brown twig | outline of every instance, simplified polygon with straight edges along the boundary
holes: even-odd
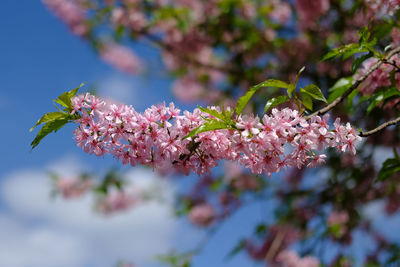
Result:
[[[319,116],[325,114],[341,102],[357,88],[362,82],[368,78],[370,74],[380,67],[384,62],[384,61],[389,59],[395,55],[396,54],[400,53],[400,47],[397,47],[389,52],[386,58],[382,60],[380,60],[369,69],[364,75],[353,81],[351,87],[342,95],[337,98],[332,102],[323,108],[305,117],[307,119],[309,119],[314,116],[319,115]]]
[[[363,137],[367,137],[376,133],[377,133],[382,130],[389,126],[396,124],[399,122],[400,122],[400,117],[399,117],[395,119],[384,123],[372,130],[366,132],[360,131],[359,136]]]

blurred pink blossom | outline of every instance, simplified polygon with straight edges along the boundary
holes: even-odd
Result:
[[[290,250],[286,250],[281,252],[280,252],[278,256],[277,257],[277,262],[281,264],[280,267],[319,267],[320,263],[318,259],[314,257],[310,256],[308,256],[301,258],[297,253],[297,252]]]
[[[81,196],[91,187],[91,183],[89,180],[85,180],[74,178],[60,178],[56,180],[56,189],[64,198],[68,199],[73,198],[77,198]]]
[[[101,57],[103,60],[116,68],[129,74],[135,74],[139,72],[142,68],[143,64],[139,59],[134,53],[133,51],[124,46],[114,43],[107,43],[101,47],[100,52]]]
[[[215,209],[209,204],[205,203],[194,206],[191,210],[190,210],[188,218],[192,223],[197,225],[200,226],[207,226],[211,224],[215,218],[216,214]]]

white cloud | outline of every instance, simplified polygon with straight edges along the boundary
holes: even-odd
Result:
[[[105,98],[109,98],[115,101],[128,104],[134,105],[141,103],[136,103],[139,98],[138,95],[139,84],[136,78],[128,77],[121,75],[115,74],[111,76],[108,76],[102,80],[99,84],[99,88],[98,89],[99,95]]]
[[[99,215],[92,210],[93,200],[89,194],[80,199],[66,201],[59,198],[51,200],[49,196],[51,188],[48,176],[43,170],[23,170],[12,173],[2,179],[1,189],[1,197],[6,210],[0,218],[0,266],[20,267],[29,266],[114,266],[118,260],[129,260],[137,263],[141,266],[153,266],[152,255],[168,252],[171,247],[171,241],[177,222],[172,214],[172,199],[174,190],[169,182],[161,179],[152,171],[138,168],[134,168],[126,176],[133,186],[141,188],[159,187],[162,194],[162,201],[154,201],[143,204],[131,210],[107,217]],[[73,175],[81,168],[75,159],[69,157],[51,164],[46,168],[67,175]]]

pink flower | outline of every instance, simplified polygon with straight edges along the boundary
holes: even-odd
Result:
[[[71,0],[42,0],[45,5],[58,17],[68,25],[68,26],[76,35],[83,36],[89,31],[85,23],[85,15],[86,11],[77,1]]]
[[[303,27],[307,27],[315,25],[317,19],[322,15],[328,11],[330,6],[329,0],[321,0],[317,1],[313,0],[296,0],[295,3],[296,9],[298,13],[300,22],[300,24],[301,22]]]
[[[319,267],[320,263],[318,259],[314,257],[310,256],[308,256],[301,258],[299,256],[295,251],[290,250],[287,250],[280,252],[277,258],[277,262],[281,263],[282,265],[280,266],[285,267]]]
[[[330,226],[332,226],[336,224],[344,224],[348,222],[349,218],[349,216],[347,212],[345,211],[334,211],[328,216],[327,223]]]
[[[243,116],[245,117],[240,117],[238,118],[238,122],[236,123],[236,127],[239,129],[243,129],[243,131],[241,133],[243,136],[248,137],[248,136],[258,134],[260,131],[261,125],[258,117],[251,117]]]
[[[100,51],[100,55],[103,60],[108,63],[112,65],[116,68],[129,74],[134,74],[139,72],[142,68],[143,64],[135,54],[131,50],[124,46],[114,43],[107,43],[101,47]]]
[[[88,180],[82,180],[74,178],[60,178],[56,180],[56,189],[64,198],[68,199],[73,198],[77,198],[83,195],[91,186],[91,182]]]
[[[200,84],[197,80],[192,77],[186,76],[183,77],[178,79],[174,82],[174,83],[172,87],[173,92],[176,97],[180,100],[184,102],[193,102],[199,99],[205,93],[205,89],[203,85]]]
[[[135,196],[122,192],[112,192],[98,200],[97,207],[100,212],[107,215],[113,213],[121,211],[124,211],[132,207],[138,200]]]
[[[289,19],[292,13],[291,9],[290,4],[286,3],[287,2],[278,2],[274,7],[272,11],[269,15],[271,18],[272,19],[282,24],[285,24]]]
[[[321,118],[316,116],[307,121],[299,115],[297,111],[286,108],[282,110],[273,109],[271,115],[264,115],[261,119],[252,115],[233,118],[237,129],[225,129],[203,132],[192,138],[183,139],[189,132],[213,117],[196,109],[192,112],[184,111],[182,116],[179,111],[172,102],[168,107],[165,103],[147,109],[142,113],[136,112],[132,107],[121,104],[108,104],[94,96],[87,94],[72,98],[73,111],[81,116],[76,122],[80,125],[74,132],[76,142],[85,152],[98,155],[110,154],[119,159],[125,164],[137,165],[142,164],[165,171],[177,171],[188,174],[192,171],[201,174],[208,172],[222,160],[229,160],[234,161],[249,169],[254,173],[260,174],[265,173],[270,175],[286,167],[295,166],[300,167],[304,165],[312,166],[324,163],[325,155],[311,156],[316,154],[313,150],[321,150],[327,147],[335,147],[342,151],[349,150],[355,154],[355,144],[361,139],[350,124],[342,125],[339,119],[334,122],[334,130],[329,130],[328,116]],[[208,107],[212,109],[219,111],[219,107]]]
[[[200,204],[193,207],[191,209],[188,217],[191,222],[199,226],[208,226],[214,221],[216,214],[215,209],[210,205],[206,203],[202,204]]]

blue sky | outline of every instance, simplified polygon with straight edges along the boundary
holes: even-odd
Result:
[[[40,1],[25,1],[3,0],[0,11],[0,110],[2,117],[0,136],[3,151],[0,166],[0,266],[19,267],[30,266],[114,266],[118,260],[129,260],[139,263],[141,267],[158,266],[152,259],[152,255],[174,249],[181,251],[194,246],[203,236],[203,232],[191,226],[184,220],[171,217],[173,193],[182,187],[174,182],[166,181],[161,182],[166,199],[165,203],[152,203],[112,218],[104,218],[93,214],[90,196],[78,201],[67,202],[59,200],[53,201],[49,200],[50,186],[46,171],[53,170],[65,175],[72,175],[82,171],[90,171],[100,174],[112,167],[120,165],[110,157],[99,158],[87,155],[77,148],[72,139],[73,126],[66,127],[56,134],[51,134],[31,153],[30,145],[35,133],[30,133],[29,129],[40,116],[54,109],[51,101],[63,92],[86,82],[86,88],[96,87],[99,93],[133,105],[138,110],[163,101],[169,102],[175,100],[170,92],[170,80],[160,72],[158,54],[151,48],[142,45],[134,48],[149,61],[149,71],[142,77],[132,77],[120,73],[101,61],[86,43],[70,33],[62,23],[46,10]],[[236,213],[216,234],[193,262],[194,267],[215,266],[220,267],[264,266],[248,260],[245,254],[240,254],[229,262],[223,259],[240,238],[250,235],[255,224],[271,217],[272,206],[265,203],[258,203]],[[138,168],[122,168],[126,173],[127,179],[145,186],[149,183],[158,181],[155,173]],[[383,203],[376,203],[366,212],[372,217],[377,217]],[[383,229],[389,237],[399,221],[391,220],[392,226]],[[193,182],[197,177],[184,178]],[[190,106],[179,104],[185,108]]]
[[[0,16],[0,110],[2,117],[1,135],[3,154],[0,166],[0,260],[0,266],[112,266],[121,259],[140,263],[140,266],[157,266],[151,255],[176,248],[180,251],[196,244],[204,233],[191,226],[184,220],[171,217],[171,203],[153,203],[114,218],[101,218],[93,214],[90,197],[79,202],[49,201],[50,183],[45,171],[53,170],[68,176],[83,170],[95,171],[100,174],[111,167],[120,165],[110,157],[98,158],[84,154],[74,143],[72,137],[73,126],[66,127],[56,134],[51,134],[34,151],[30,152],[30,144],[36,132],[30,134],[29,129],[44,113],[54,110],[51,100],[65,91],[76,87],[82,82],[86,82],[86,88],[95,87],[100,93],[134,105],[137,110],[142,110],[150,105],[164,101],[168,102],[174,100],[169,89],[171,80],[153,69],[159,62],[158,54],[146,46],[135,47],[140,54],[150,61],[151,70],[142,77],[132,77],[120,73],[101,61],[86,43],[75,36],[38,1],[25,1],[3,0]],[[242,255],[227,262],[223,259],[240,238],[251,233],[253,224],[270,212],[267,206],[256,205],[240,211],[218,231],[200,255],[196,256],[193,266],[257,266]],[[153,181],[156,174],[142,169],[122,168],[128,172],[127,178]],[[164,186],[169,200],[178,186],[169,181]]]

